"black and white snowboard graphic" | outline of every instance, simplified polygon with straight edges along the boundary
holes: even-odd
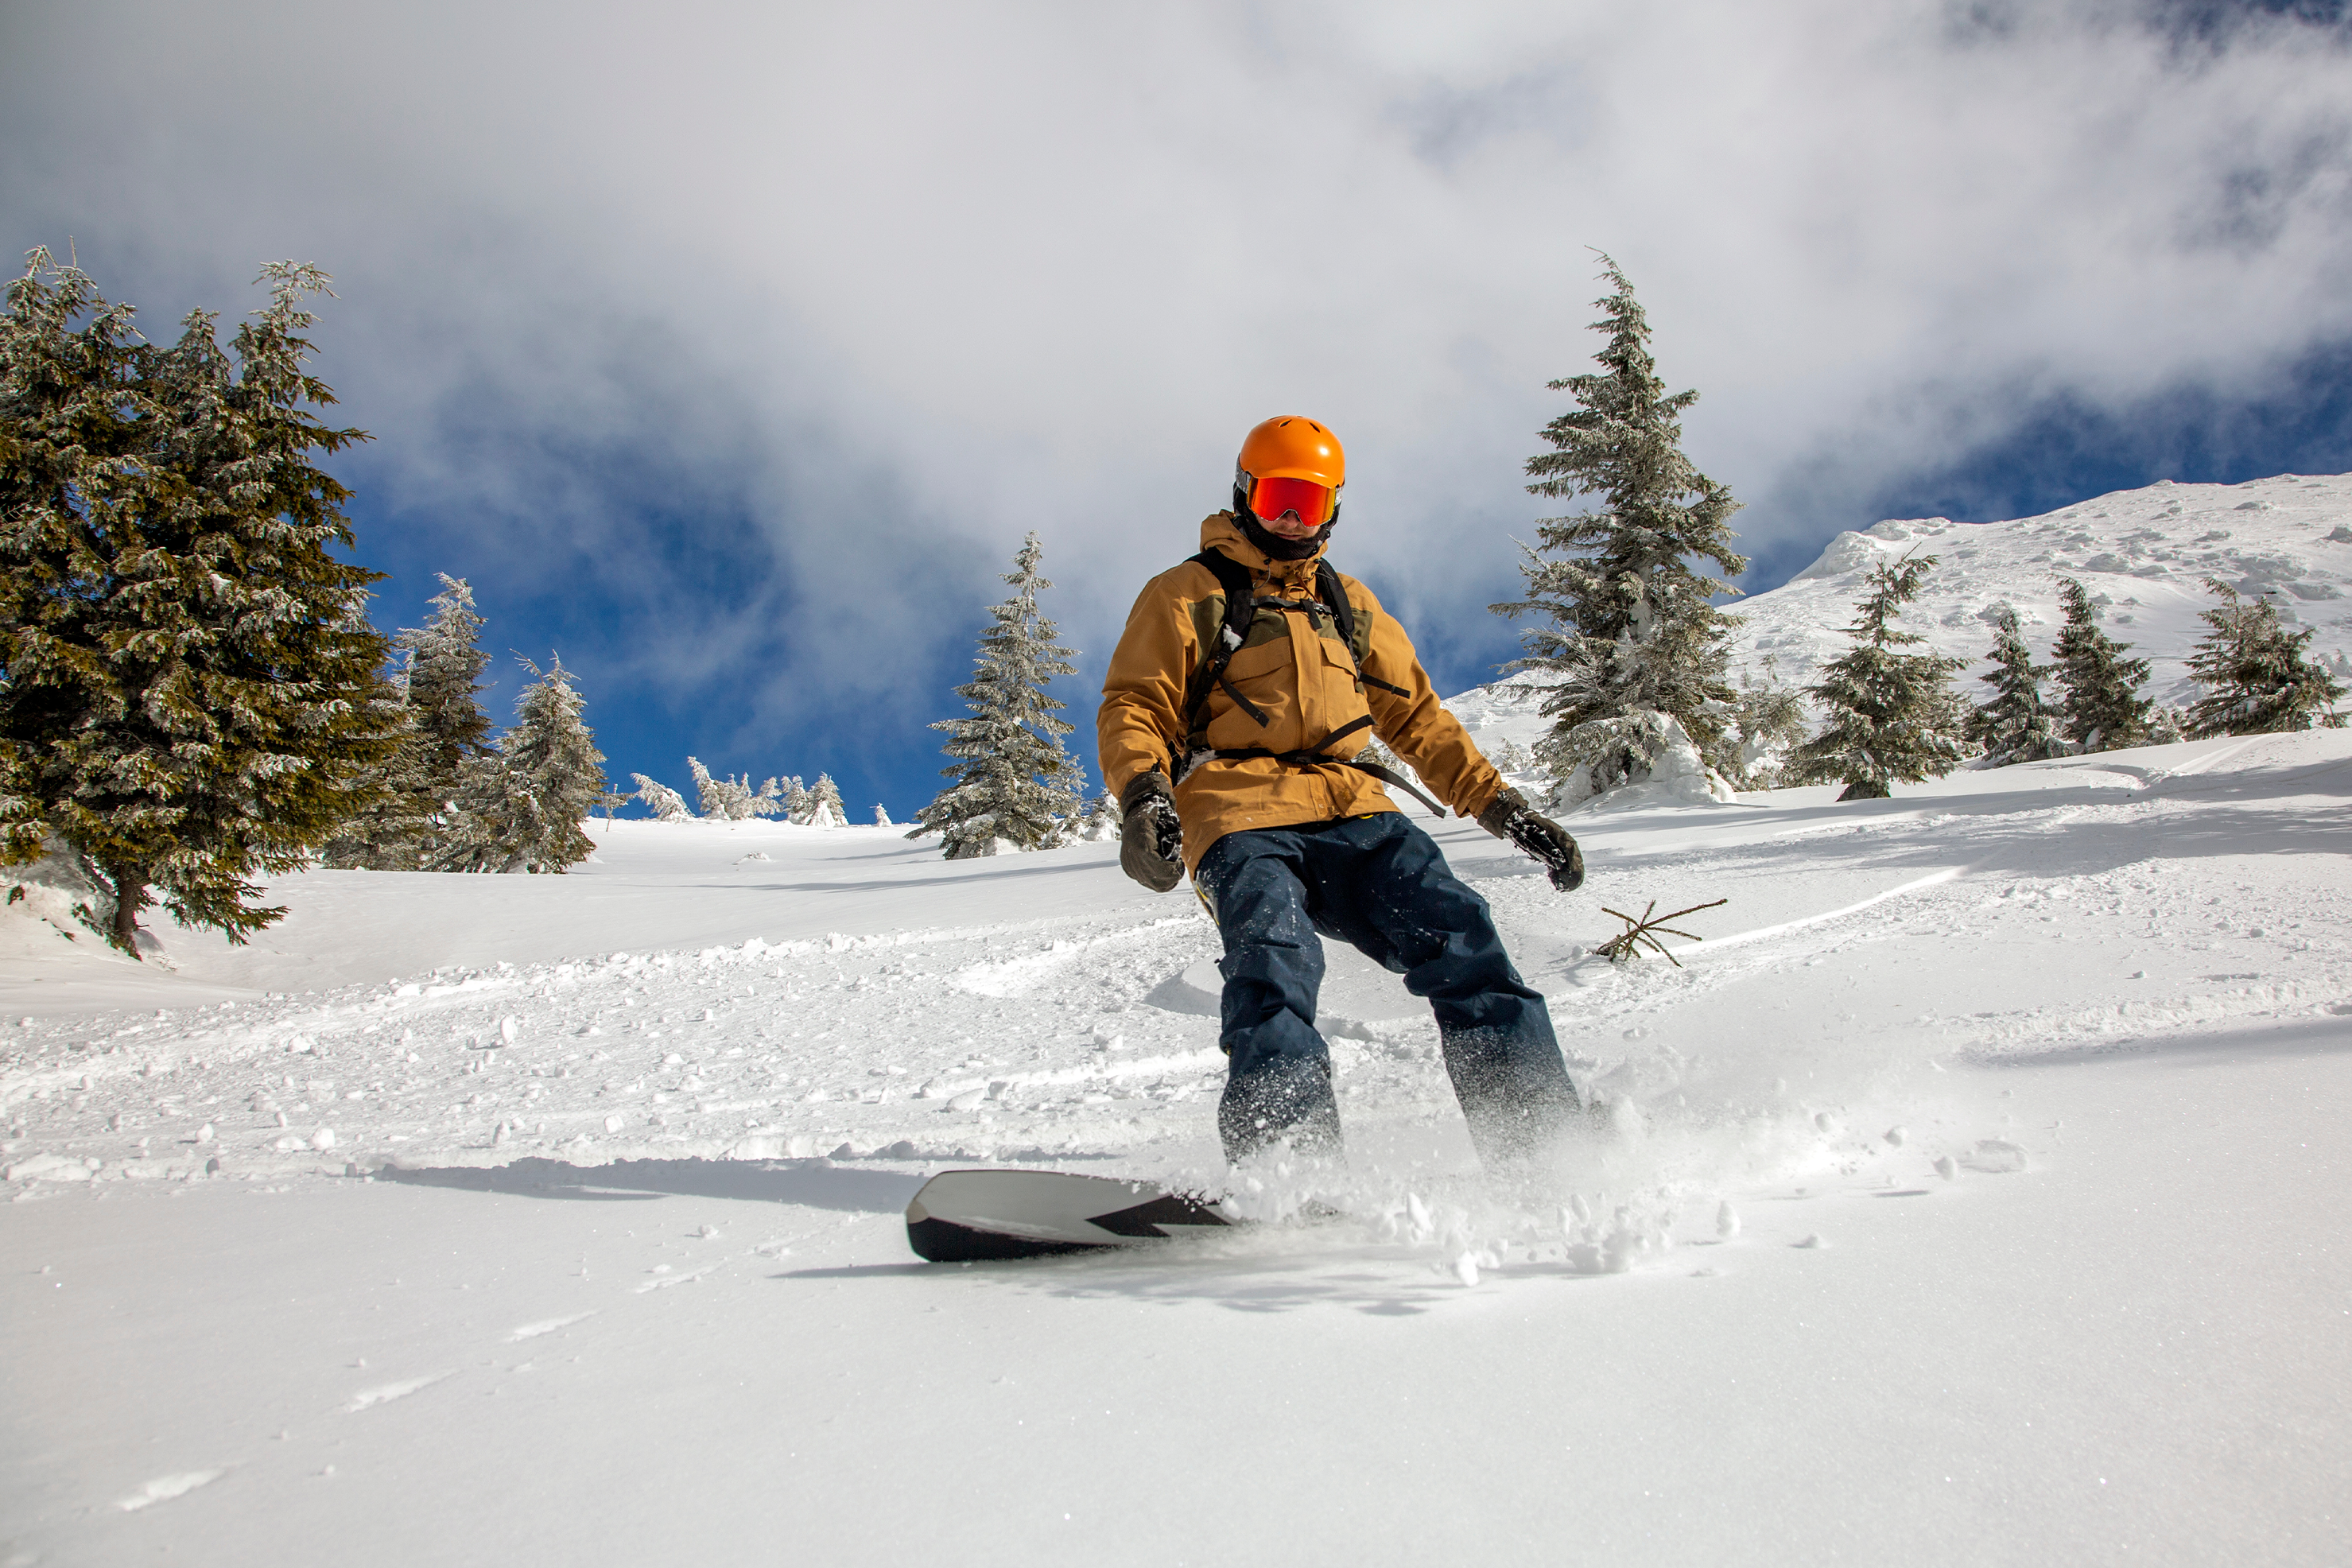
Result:
[[[1223,1227],[1233,1223],[1199,1197],[1167,1191],[1149,1182],[1040,1171],[986,1169],[952,1171],[935,1175],[915,1194],[907,1210],[908,1236],[913,1250],[926,1260],[956,1262],[1015,1258],[1133,1245],[1202,1227]]]

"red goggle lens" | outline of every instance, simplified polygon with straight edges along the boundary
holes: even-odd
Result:
[[[1296,511],[1302,523],[1318,528],[1331,517],[1336,495],[1331,488],[1308,480],[1292,478],[1269,478],[1256,480],[1249,496],[1251,508],[1260,520],[1276,520],[1287,511]]]

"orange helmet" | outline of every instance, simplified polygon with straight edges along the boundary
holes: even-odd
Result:
[[[1262,518],[1276,518],[1295,510],[1303,522],[1317,528],[1335,520],[1345,479],[1344,453],[1336,436],[1319,422],[1298,416],[1276,416],[1255,426],[1245,437],[1237,460],[1234,486],[1234,509]]]

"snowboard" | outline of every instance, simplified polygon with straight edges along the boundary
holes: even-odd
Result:
[[[921,1187],[907,1207],[908,1239],[913,1250],[928,1261],[956,1262],[1019,1258],[1132,1246],[1196,1228],[1225,1227],[1233,1223],[1200,1197],[1167,1191],[1150,1182],[1032,1170],[986,1169],[940,1172]]]

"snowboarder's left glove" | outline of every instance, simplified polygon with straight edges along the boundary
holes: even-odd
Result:
[[[1139,776],[1122,792],[1121,870],[1153,892],[1168,892],[1182,879],[1180,820],[1166,776],[1155,768]]]
[[[1549,879],[1557,890],[1573,891],[1584,880],[1584,861],[1573,837],[1553,821],[1535,812],[1517,788],[1505,787],[1477,816],[1478,824],[1495,837],[1508,839],[1524,852],[1542,862],[1549,869]]]

